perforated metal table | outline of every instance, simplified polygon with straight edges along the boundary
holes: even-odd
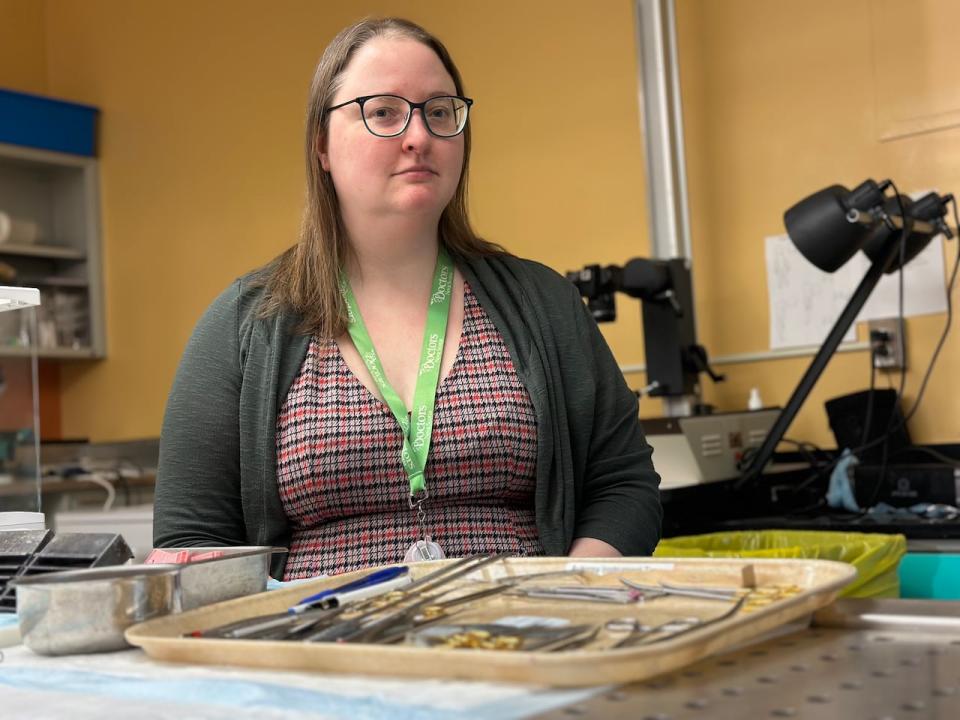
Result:
[[[573,717],[642,720],[785,718],[836,720],[957,720],[960,716],[960,603],[905,600],[841,600],[815,615],[809,628],[774,637],[723,655],[714,656],[674,673],[602,693],[586,701],[536,716],[545,720],[569,720]]]

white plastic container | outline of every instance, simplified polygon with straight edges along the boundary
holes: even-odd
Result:
[[[38,224],[30,220],[13,217],[7,213],[0,211],[0,243],[21,244],[32,244],[36,242],[40,235],[40,229]]]
[[[45,518],[44,513],[38,512],[30,512],[17,511],[13,512],[0,512],[0,531],[9,530],[45,530]]]

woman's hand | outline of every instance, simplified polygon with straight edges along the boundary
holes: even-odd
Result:
[[[611,545],[601,540],[587,537],[584,537],[575,539],[570,549],[569,557],[620,557],[623,555],[618,550]]]

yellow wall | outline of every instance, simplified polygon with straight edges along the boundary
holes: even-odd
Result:
[[[157,435],[169,383],[190,329],[205,306],[232,278],[283,250],[295,238],[302,197],[302,119],[309,77],[321,49],[337,30],[362,14],[400,14],[421,22],[446,40],[475,99],[472,208],[480,232],[522,255],[535,257],[563,272],[590,262],[619,262],[648,252],[642,145],[639,130],[632,1],[547,0],[323,2],[127,2],[123,0],[59,0],[45,4],[46,75],[49,93],[101,106],[103,215],[109,358],[101,363],[67,365],[63,374],[63,433],[102,440]],[[881,143],[877,141],[868,0],[678,0],[695,250],[695,277],[702,339],[714,356],[767,348],[767,324],[762,237],[782,231],[781,210],[822,185],[892,175],[906,188],[959,188],[957,130]],[[750,385],[760,385],[767,402],[784,402],[808,360],[786,360],[725,367],[730,381],[707,395],[723,409],[741,408]],[[945,390],[960,365],[960,341],[952,337],[914,427],[921,440],[958,440],[958,409]],[[829,444],[822,408],[823,398],[864,387],[869,377],[863,352],[836,357],[791,434]],[[619,322],[603,329],[623,364],[643,361],[637,302],[621,299]],[[943,317],[910,321],[910,366],[924,366]],[[910,371],[908,389],[916,391],[918,372]],[[924,46],[915,36],[900,52]],[[642,409],[647,416],[660,410],[653,402]]]
[[[714,356],[766,349],[768,320],[763,236],[783,233],[782,212],[809,193],[836,182],[852,187],[867,177],[894,178],[903,192],[939,187],[943,192],[960,190],[960,131],[958,127],[880,142],[890,112],[943,113],[943,98],[956,100],[955,109],[960,109],[960,76],[956,72],[956,46],[948,31],[960,22],[960,5],[950,0],[798,0],[775,2],[761,0],[680,0],[683,97],[695,132],[687,141],[694,211],[693,224],[697,298],[702,339]],[[960,333],[955,326],[935,369],[924,402],[910,426],[914,437],[926,442],[960,441],[960,382]],[[869,386],[869,361],[866,351],[835,355],[789,435],[832,445],[822,401]],[[721,408],[742,407],[751,386],[760,386],[765,402],[784,404],[809,362],[809,358],[724,366],[729,380],[708,393]],[[945,318],[938,315],[907,320],[908,366],[905,407],[912,404]],[[911,77],[890,77],[889,67],[909,66]],[[944,249],[951,268],[957,247],[954,240]],[[889,380],[881,375],[877,383],[884,387]]]
[[[47,89],[47,72],[44,18],[45,14],[44,3],[31,0],[0,0],[0,88],[43,95]],[[51,361],[39,363],[41,434],[43,438],[62,438],[61,418],[59,364]],[[6,393],[0,403],[0,410],[10,418],[0,418],[0,424],[8,424],[19,414],[18,407],[30,408],[29,375],[22,375],[29,366],[29,362],[21,359],[0,360],[0,369],[11,379]],[[19,384],[11,378],[27,378]]]
[[[43,93],[46,88],[46,64],[44,18],[44,3],[30,0],[0,0],[0,88],[33,93]]]
[[[577,1],[493,2],[215,2],[191,3],[62,0],[48,5],[47,40],[51,93],[102,107],[102,172],[104,244],[109,358],[100,364],[68,366],[63,373],[64,432],[102,439],[156,435],[177,360],[194,322],[211,299],[234,277],[278,253],[294,241],[302,199],[302,122],[309,79],[321,50],[337,30],[364,14],[400,14],[421,22],[444,39],[457,59],[475,104],[472,206],[479,231],[518,253],[539,258],[562,271],[593,261],[611,262],[646,253],[643,164],[637,105],[631,4],[625,1],[596,6]],[[641,361],[637,305],[625,302],[624,321],[610,331],[626,362]]]

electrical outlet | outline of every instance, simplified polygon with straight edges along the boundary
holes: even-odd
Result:
[[[872,350],[873,364],[875,368],[887,370],[905,370],[905,345],[904,328],[901,324],[899,318],[885,318],[868,321],[869,341]]]

